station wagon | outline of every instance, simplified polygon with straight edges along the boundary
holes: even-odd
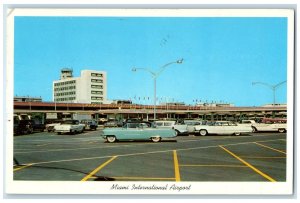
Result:
[[[160,139],[171,138],[176,137],[176,133],[175,130],[171,129],[162,129],[153,127],[148,123],[140,122],[138,123],[127,123],[121,128],[107,128],[103,129],[101,136],[109,142],[111,143],[116,141],[119,140],[151,140],[154,142],[158,142],[162,140]]]

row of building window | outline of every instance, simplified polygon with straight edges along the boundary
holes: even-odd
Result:
[[[91,91],[91,94],[98,94],[103,95],[103,91]]]
[[[91,100],[103,100],[103,97],[91,97]]]
[[[91,79],[91,82],[98,83],[103,83],[103,80],[99,79]]]
[[[91,85],[91,88],[99,89],[103,89],[103,85]]]
[[[73,84],[77,82],[74,80],[70,80],[72,81],[68,81],[56,83],[55,82],[54,86],[62,86],[70,84]]]
[[[55,100],[56,102],[67,101],[72,101],[76,99],[75,97],[69,97],[65,98],[56,98]]]
[[[77,93],[74,91],[70,92],[65,92],[59,93],[55,93],[55,96],[61,96],[70,95],[74,95]]]
[[[54,88],[55,91],[68,90],[76,89],[76,86],[69,86],[67,87],[62,87]]]
[[[91,76],[96,77],[103,77],[103,74],[97,73],[91,73]]]

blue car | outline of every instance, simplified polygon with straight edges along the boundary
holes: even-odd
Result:
[[[127,123],[121,128],[107,128],[103,129],[101,136],[109,142],[112,143],[118,140],[151,140],[154,142],[158,142],[162,140],[160,139],[167,138],[172,138],[176,137],[176,133],[175,130],[171,129],[161,129],[153,127],[148,123],[139,122],[137,123]]]

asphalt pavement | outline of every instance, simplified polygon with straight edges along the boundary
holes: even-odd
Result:
[[[13,176],[14,180],[50,181],[170,181],[174,182],[195,181],[240,181],[279,182],[286,181],[286,133],[254,133],[249,135],[235,136],[177,136],[176,138],[156,143],[149,141],[127,141],[112,143],[108,143],[100,137],[101,130],[97,130],[75,135],[61,135],[45,132],[14,137],[14,169]]]

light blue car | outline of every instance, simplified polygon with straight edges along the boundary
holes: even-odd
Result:
[[[103,129],[101,136],[109,142],[111,143],[116,141],[119,140],[152,140],[153,142],[157,142],[161,141],[162,138],[172,138],[176,137],[176,133],[175,130],[171,129],[166,129],[152,128],[150,124],[141,122],[142,123],[127,123],[121,128],[107,128]]]

